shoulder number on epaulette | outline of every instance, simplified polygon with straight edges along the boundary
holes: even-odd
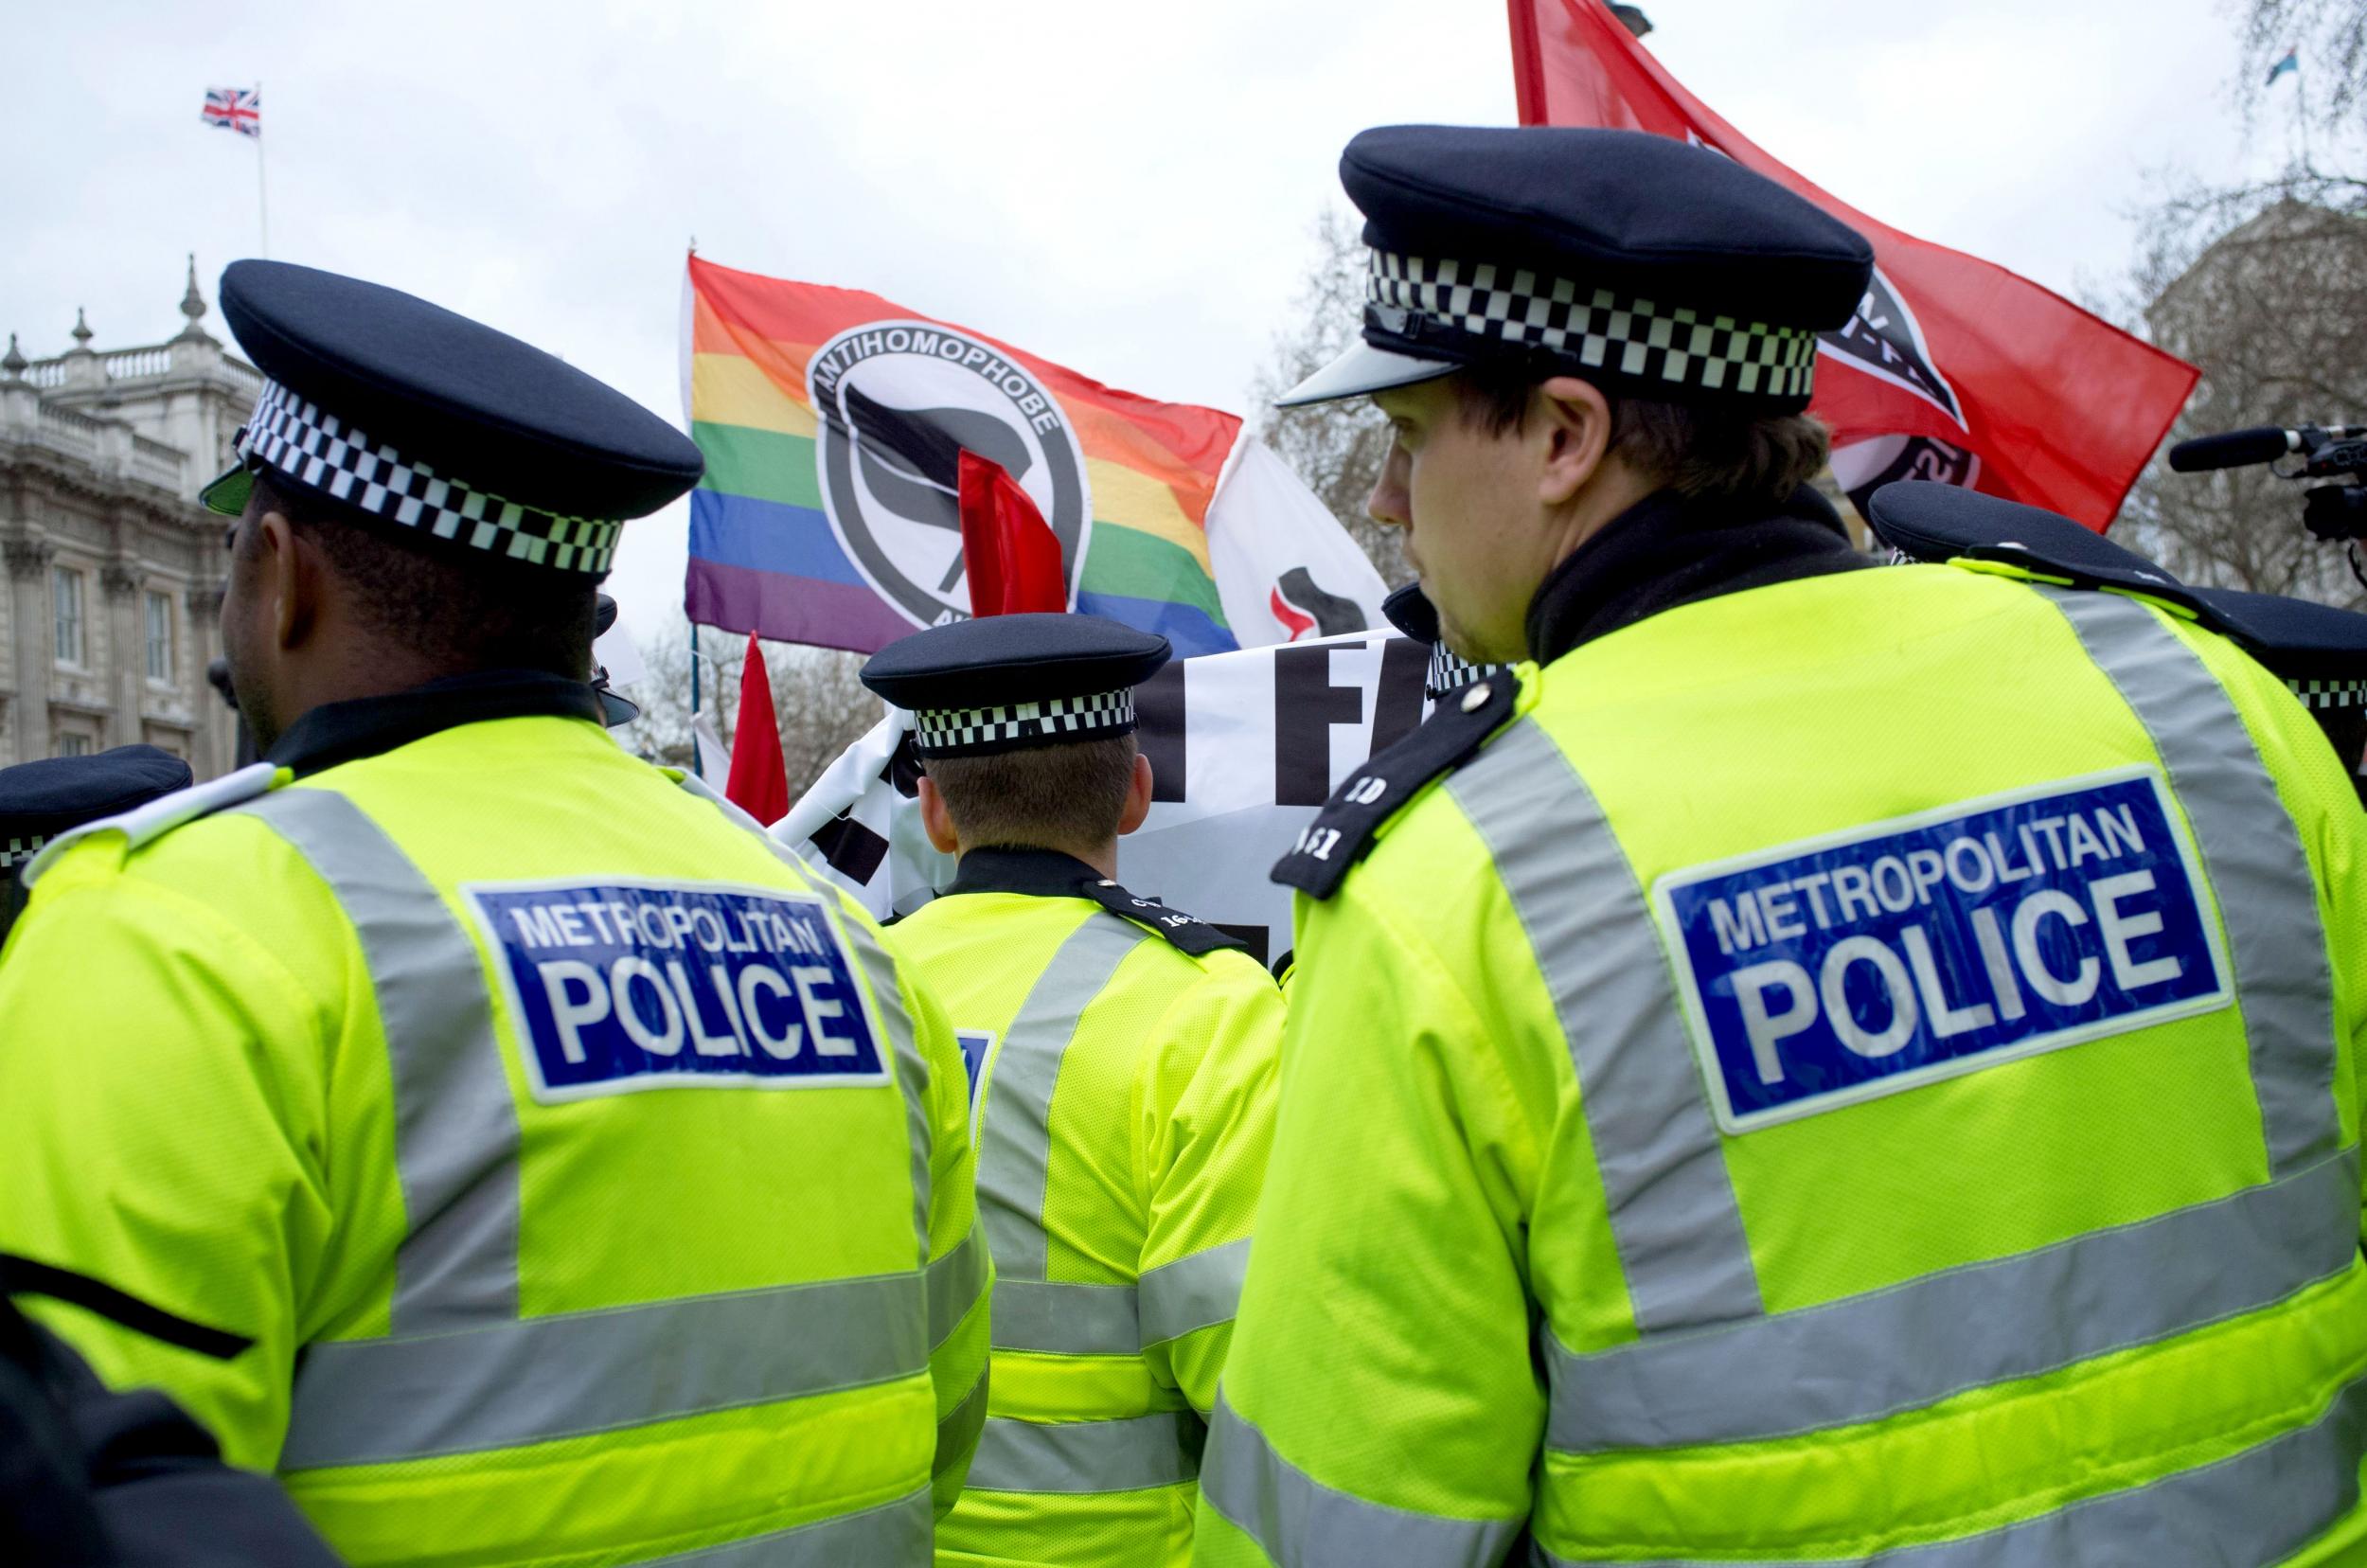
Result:
[[[1450,693],[1430,718],[1398,742],[1372,757],[1342,785],[1272,871],[1272,880],[1324,900],[1335,892],[1349,869],[1368,852],[1379,827],[1423,788],[1466,762],[1512,713],[1518,695],[1518,679],[1507,673]]]
[[[1184,912],[1170,908],[1156,899],[1134,895],[1115,882],[1107,880],[1086,884],[1080,892],[1112,913],[1154,930],[1178,950],[1196,957],[1227,948],[1247,951],[1241,940]]]

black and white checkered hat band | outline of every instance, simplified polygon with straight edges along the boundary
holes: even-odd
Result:
[[[2367,706],[2367,680],[2297,680],[2287,683],[2305,706],[2313,709]]]
[[[31,859],[46,843],[45,836],[35,835],[25,837],[11,837],[0,840],[0,871],[5,871]]]
[[[1813,330],[1774,326],[1636,297],[1496,263],[1428,258],[1375,250],[1370,257],[1368,302],[1385,327],[1395,312],[1419,318],[1422,330],[1444,329],[1645,383],[1746,398],[1804,401],[1811,390],[1819,338]]]
[[[1131,732],[1136,727],[1136,709],[1131,688],[1109,692],[972,709],[916,710],[916,742],[922,756],[983,755],[1068,741],[1109,738]]]
[[[239,456],[257,458],[293,479],[387,521],[505,557],[561,571],[595,574],[608,571],[622,526],[622,521],[559,516],[480,491],[400,454],[277,383],[267,380],[253,416],[239,437]]]
[[[1426,680],[1426,694],[1434,698],[1506,669],[1507,666],[1497,664],[1481,664],[1466,659],[1455,653],[1444,642],[1433,643],[1433,650]]]

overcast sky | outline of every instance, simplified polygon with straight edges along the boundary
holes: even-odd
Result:
[[[206,295],[222,263],[258,250],[256,144],[199,124],[205,87],[262,83],[271,254],[397,285],[518,333],[680,420],[677,324],[684,249],[753,272],[870,290],[1142,394],[1239,410],[1308,260],[1310,222],[1337,195],[1336,154],[1357,129],[1399,120],[1510,124],[1515,111],[1502,0],[1204,0],[1181,8],[1077,3],[601,3],[250,4],[220,8],[85,1],[16,8],[8,27],[20,151],[0,166],[0,323],[34,356],[61,353],[81,305],[103,349],[162,340],[177,330],[184,253],[195,250]],[[2282,117],[2247,137],[2227,91],[2237,56],[2226,0],[1647,0],[1659,58],[1736,128],[1840,196],[1911,233],[1985,256],[2066,294],[2110,283],[2128,259],[2131,212],[2168,169],[2221,178],[2282,161]],[[612,588],[645,626],[680,602],[685,521],[680,508],[630,527]]]

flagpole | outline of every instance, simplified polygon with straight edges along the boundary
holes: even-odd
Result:
[[[267,188],[265,174],[264,141],[259,123],[260,80],[256,85],[256,96],[258,114],[256,137],[258,160],[258,215],[262,258],[269,258]]]
[[[2309,169],[2310,159],[2308,117],[2306,110],[2305,82],[2305,74],[2297,67],[2293,73],[2296,80],[2295,103],[2303,167],[2305,173]]]

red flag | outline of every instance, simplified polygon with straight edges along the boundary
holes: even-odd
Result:
[[[1059,543],[1026,492],[1001,465],[966,449],[959,451],[957,468],[959,522],[972,613],[981,615],[1033,612],[1058,613],[1067,610],[1066,580]]]
[[[2197,382],[2199,371],[2000,266],[1898,232],[1848,206],[1770,156],[1685,92],[1599,0],[1509,0],[1517,96],[1521,123],[1638,129],[1707,146],[1810,200],[1862,233],[1875,247],[1878,270],[1858,315],[1846,328],[1824,335],[1811,410],[1834,429],[1834,471],[1860,508],[1872,490],[1895,478],[1941,479],[2056,510],[2102,531]]]
[[[725,789],[726,797],[762,824],[771,825],[787,814],[790,805],[784,754],[767,669],[756,635],[750,633],[739,690],[739,709],[735,724],[731,763]]]

